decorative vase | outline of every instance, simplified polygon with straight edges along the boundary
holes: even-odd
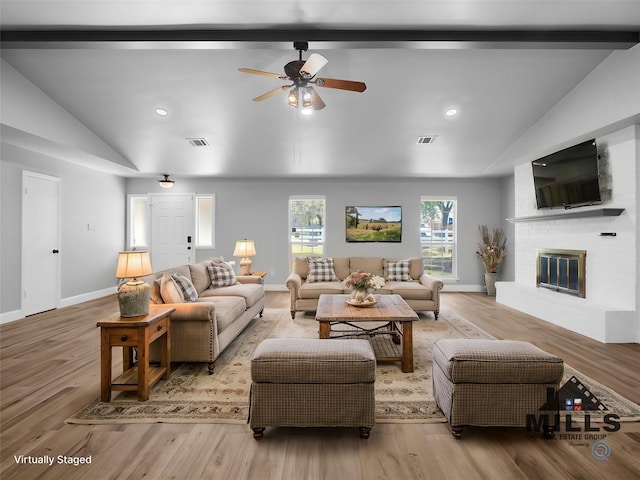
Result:
[[[496,296],[496,289],[495,285],[497,273],[495,272],[485,272],[485,282],[487,293],[487,295],[492,296]]]
[[[370,293],[368,289],[366,290],[359,290],[353,289],[351,292],[351,301],[357,303],[365,303],[373,301],[373,297]]]

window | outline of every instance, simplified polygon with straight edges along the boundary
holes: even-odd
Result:
[[[457,202],[455,198],[439,198],[421,197],[421,209],[420,240],[423,263],[426,272],[433,275],[444,279],[457,277],[456,246],[456,208]]]
[[[134,249],[147,249],[149,246],[149,207],[148,196],[129,195],[128,223],[129,239],[129,248]]]
[[[304,257],[311,256],[322,256],[324,252],[325,234],[325,200],[323,196],[318,197],[290,197],[289,202],[289,238],[291,263],[296,256]]]
[[[215,225],[214,221],[215,207],[215,195],[197,195],[195,201],[196,239],[195,248],[215,248]]]

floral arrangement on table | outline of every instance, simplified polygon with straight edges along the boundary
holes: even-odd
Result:
[[[349,274],[343,281],[343,285],[352,289],[352,296],[351,300],[358,303],[367,303],[374,302],[375,298],[370,292],[381,288],[385,285],[385,281],[382,277],[369,273],[358,271]]]
[[[482,260],[486,273],[496,273],[501,263],[507,255],[506,244],[507,238],[504,232],[501,228],[495,228],[490,232],[486,225],[480,225],[479,228],[481,236],[482,242],[478,244],[479,249],[475,252]]]

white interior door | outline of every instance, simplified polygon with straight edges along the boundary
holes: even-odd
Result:
[[[30,172],[23,172],[22,228],[22,311],[25,316],[57,308],[60,301],[60,262],[59,239],[59,205],[60,179]]]
[[[193,241],[195,224],[193,212],[193,195],[151,195],[151,239],[150,246],[152,267],[154,271],[158,271],[181,265],[185,265],[194,261]]]

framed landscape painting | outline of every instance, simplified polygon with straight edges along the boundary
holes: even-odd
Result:
[[[345,210],[346,228],[346,242],[401,242],[402,230],[402,208],[399,206],[346,206]]]

